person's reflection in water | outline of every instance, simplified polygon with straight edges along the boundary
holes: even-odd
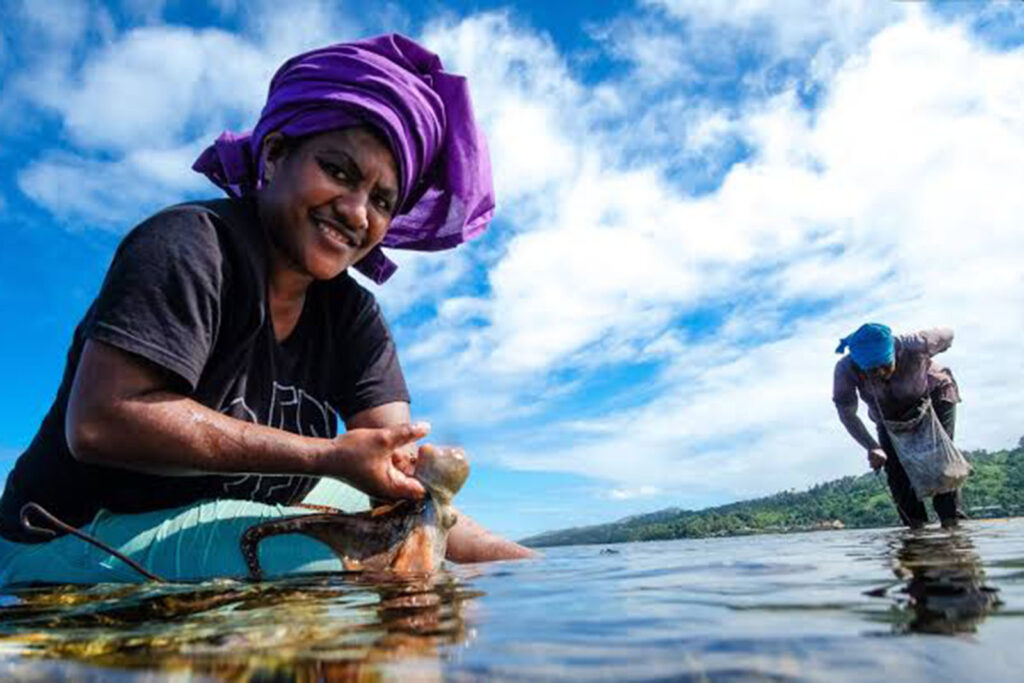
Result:
[[[464,615],[465,603],[481,595],[446,574],[422,578],[352,575],[344,581],[325,576],[259,584],[227,583],[203,584],[189,590],[131,587],[127,593],[81,589],[25,592],[14,604],[0,609],[0,643],[15,653],[21,646],[41,659],[26,660],[23,668],[2,670],[5,675],[42,680],[42,659],[67,660],[71,679],[75,663],[131,670],[145,670],[240,680],[374,680],[382,678],[443,680],[442,649],[463,643],[469,637]]]
[[[921,533],[911,532],[903,536],[901,545],[896,549],[894,573],[907,584],[897,591],[912,616],[909,620],[896,626],[898,633],[912,632],[940,634],[974,633],[979,623],[1000,604],[997,588],[986,585],[982,564],[968,536],[958,533]]]

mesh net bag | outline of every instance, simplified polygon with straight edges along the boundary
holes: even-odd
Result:
[[[900,421],[888,420],[883,421],[899,460],[905,471],[918,498],[922,500],[938,494],[957,490],[967,478],[971,470],[970,465],[949,437],[936,416],[930,400],[925,399],[910,419]]]

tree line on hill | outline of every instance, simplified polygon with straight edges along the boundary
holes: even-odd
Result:
[[[613,523],[553,531],[522,539],[522,543],[534,547],[546,547],[562,545],[597,544],[764,533],[779,533],[844,527],[851,528],[894,526],[900,522],[883,477],[868,473],[823,483],[801,492],[788,491],[761,498],[695,511],[671,508],[652,513],[630,517]],[[993,452],[981,451],[965,452],[973,471],[962,491],[962,508],[972,517],[996,517],[1024,515],[1024,436],[1016,449]]]

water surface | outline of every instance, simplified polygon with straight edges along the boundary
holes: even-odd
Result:
[[[0,598],[0,676],[23,679],[168,680],[194,679],[233,680],[493,679],[666,680],[1020,680],[1024,666],[1024,519],[969,522],[963,531],[857,530],[546,549],[543,560],[455,568],[431,580],[388,581],[355,576],[319,576],[257,585],[230,581],[193,585],[43,589],[10,593]]]

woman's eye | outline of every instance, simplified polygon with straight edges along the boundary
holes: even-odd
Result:
[[[324,172],[336,179],[343,181],[347,180],[349,176],[341,167],[329,161],[323,160],[319,161],[321,167]]]
[[[390,215],[392,207],[390,201],[384,198],[378,198],[375,202],[378,208],[382,211]]]

